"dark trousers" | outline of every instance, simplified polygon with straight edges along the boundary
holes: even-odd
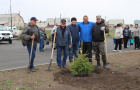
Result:
[[[138,48],[139,48],[139,37],[134,37],[135,45],[135,49]]]
[[[43,51],[44,39],[40,39],[39,47],[39,51]]]
[[[32,54],[30,66],[30,69],[34,68],[34,61],[36,50],[37,45],[33,45]],[[29,46],[28,44],[27,48],[29,56],[29,62],[30,60],[31,48],[30,44]]]
[[[122,39],[116,39],[115,43],[115,47],[114,50],[117,50],[119,44],[119,50],[122,50]]]
[[[83,54],[87,54],[88,59],[89,57],[89,62],[92,62],[92,42],[83,42]]]
[[[124,48],[127,48],[127,44],[128,42],[129,36],[124,36]]]

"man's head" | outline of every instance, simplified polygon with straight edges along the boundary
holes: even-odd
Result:
[[[30,20],[30,24],[34,26],[34,24],[35,26],[37,21],[39,21],[35,18],[37,17],[32,17]]]
[[[135,24],[135,27],[138,28],[138,24]]]
[[[121,27],[121,24],[117,24],[117,27]]]
[[[61,19],[61,21],[60,25],[63,29],[64,28],[66,24],[66,20],[65,19]]]
[[[73,25],[76,25],[77,20],[74,16],[72,19],[71,17],[71,21]]]
[[[83,18],[83,21],[86,25],[88,22],[88,16],[86,14]]]
[[[99,15],[97,16],[96,17],[96,21],[97,23],[101,23],[102,19],[100,15]]]

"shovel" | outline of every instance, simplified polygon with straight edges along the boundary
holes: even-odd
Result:
[[[54,46],[56,37],[56,35],[55,33],[54,37],[52,50],[50,63],[47,71],[50,71],[50,68],[52,63],[53,57]],[[57,28],[57,26],[55,29],[56,32]]]

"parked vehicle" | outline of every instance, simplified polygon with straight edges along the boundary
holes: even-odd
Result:
[[[16,26],[12,26],[12,30],[16,30],[18,28]],[[6,30],[11,30],[11,26],[8,26],[4,28],[8,29]]]
[[[10,31],[13,35],[13,37],[18,37],[22,32],[22,30],[10,30]]]
[[[12,40],[13,36],[12,33],[3,26],[0,26],[0,42],[4,41],[8,41],[10,45],[11,43],[12,45]]]

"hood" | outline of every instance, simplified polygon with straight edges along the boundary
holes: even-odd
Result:
[[[10,33],[11,35],[11,32],[9,31],[0,31],[0,33]]]

